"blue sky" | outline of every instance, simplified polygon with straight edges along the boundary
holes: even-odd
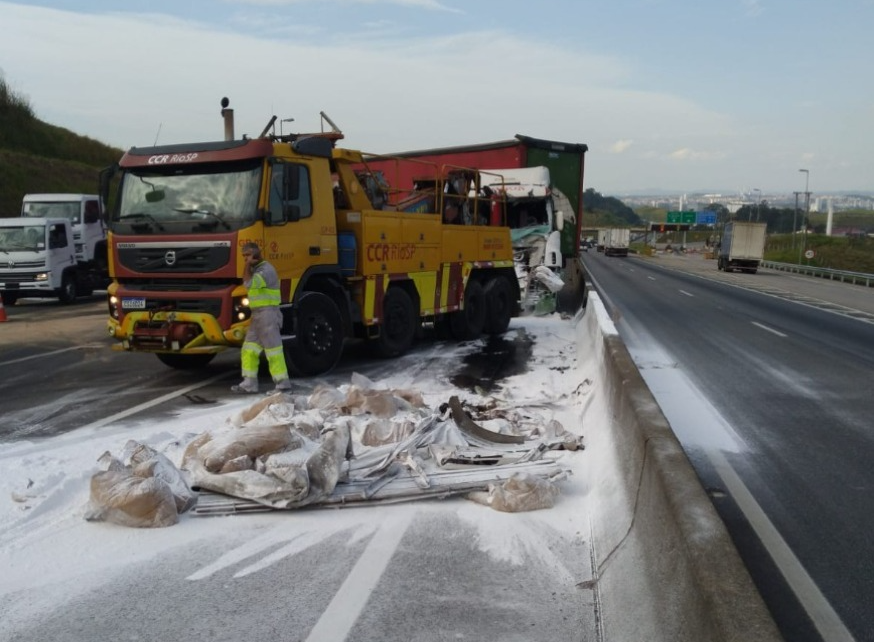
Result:
[[[874,81],[874,0],[382,0],[191,0],[187,1],[31,0],[26,4],[0,1],[0,71],[10,88],[27,99],[41,119],[119,147],[220,139],[223,134],[219,101],[227,95],[235,111],[237,135],[261,133],[271,116],[296,119],[284,131],[318,131],[322,110],[346,133],[343,145],[376,154],[509,139],[517,134],[589,145],[585,185],[610,196],[649,190],[778,193],[805,189],[806,168],[811,192],[874,191]]]

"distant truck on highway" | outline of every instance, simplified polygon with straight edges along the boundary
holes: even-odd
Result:
[[[726,224],[718,250],[717,259],[717,266],[719,270],[730,272],[736,269],[748,273],[755,274],[763,258],[767,225],[763,223],[733,221]]]
[[[597,238],[596,249],[599,252],[604,252],[607,242],[609,230],[607,229],[599,229]]]
[[[627,256],[630,242],[630,230],[626,228],[611,228],[606,231],[606,236],[604,250],[605,255],[618,256]]]

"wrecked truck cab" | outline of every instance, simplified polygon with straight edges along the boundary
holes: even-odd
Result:
[[[562,253],[562,231],[565,225],[566,212],[573,212],[569,200],[551,183],[549,169],[544,166],[525,168],[490,169],[481,171],[485,188],[503,197],[504,219],[511,232],[515,267],[521,295],[520,301],[523,313],[546,314],[557,310],[557,295],[565,285],[565,266],[571,259]]]

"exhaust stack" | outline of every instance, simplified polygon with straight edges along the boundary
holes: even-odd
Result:
[[[229,108],[229,100],[226,96],[221,99],[221,114],[224,120],[224,139],[227,141],[231,141],[235,139],[234,128],[234,110]]]

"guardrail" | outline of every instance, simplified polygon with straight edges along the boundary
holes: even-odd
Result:
[[[821,278],[861,285],[868,287],[874,286],[874,274],[854,272],[834,269],[768,261],[761,261],[761,267],[801,274],[813,276]]]

